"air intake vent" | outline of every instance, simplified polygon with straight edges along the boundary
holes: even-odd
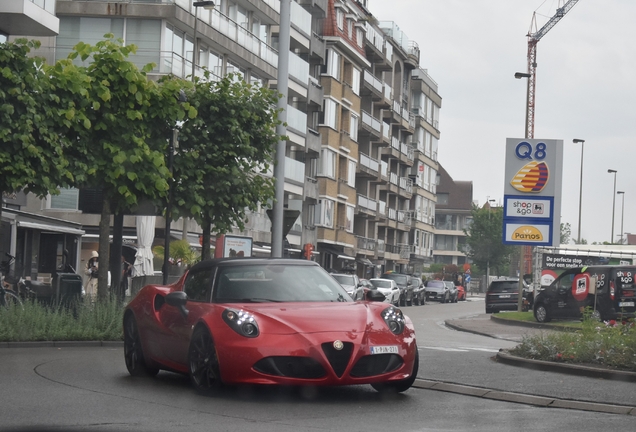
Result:
[[[322,348],[332,368],[338,377],[342,377],[347,366],[349,362],[353,349],[353,344],[350,342],[344,342],[342,350],[336,350],[333,345],[333,343],[323,343]]]

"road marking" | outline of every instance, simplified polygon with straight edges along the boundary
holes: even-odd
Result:
[[[420,349],[428,349],[441,351],[458,352],[469,352],[469,350],[465,349],[461,349],[446,347],[439,347],[425,346],[421,346],[417,348]]]
[[[455,348],[451,347],[429,346],[418,346],[418,349],[426,349],[442,351],[451,352],[464,352],[477,351],[484,352],[495,353],[499,352],[499,349],[492,348],[478,347],[459,347]]]

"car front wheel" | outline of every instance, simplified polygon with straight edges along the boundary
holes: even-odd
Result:
[[[550,322],[551,318],[547,309],[544,304],[537,304],[534,310],[534,315],[537,322],[541,323],[545,323]]]
[[[222,386],[218,358],[213,340],[207,329],[200,325],[194,330],[190,344],[188,356],[188,364],[190,379],[196,390],[201,393],[209,393],[216,390]]]
[[[124,328],[124,352],[125,362],[127,369],[132,376],[155,376],[159,373],[159,368],[150,367],[146,364],[136,321],[131,312],[125,317]]]
[[[379,392],[384,393],[400,393],[405,391],[409,389],[413,384],[417,376],[419,368],[419,354],[416,346],[415,351],[415,359],[412,373],[410,377],[400,381],[384,383],[377,383],[371,384],[374,389]]]

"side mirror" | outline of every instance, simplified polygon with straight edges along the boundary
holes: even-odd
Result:
[[[185,307],[188,298],[186,293],[182,291],[176,291],[168,294],[165,298],[166,303],[171,306],[176,307],[180,312],[184,319],[186,318],[189,312]]]
[[[374,290],[370,290],[367,292],[366,299],[369,301],[373,301],[384,302],[386,298],[384,294],[383,294],[378,290],[372,289]]]

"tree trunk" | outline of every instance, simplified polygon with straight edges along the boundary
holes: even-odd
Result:
[[[98,286],[97,293],[98,301],[105,301],[108,297],[108,273],[110,266],[109,250],[110,246],[110,221],[111,211],[110,202],[105,193],[102,195],[102,211],[99,226],[99,246],[98,250],[99,256],[98,279]]]
[[[3,231],[1,228],[2,223],[2,219],[3,199],[3,193],[0,189],[0,244],[4,244],[3,241],[3,234],[2,236]],[[0,261],[1,261],[3,257],[0,257]],[[9,243],[9,247],[10,249],[10,245]]]
[[[211,223],[209,218],[205,218],[202,225],[202,250],[201,261],[203,261],[211,258],[210,247],[211,227]]]

